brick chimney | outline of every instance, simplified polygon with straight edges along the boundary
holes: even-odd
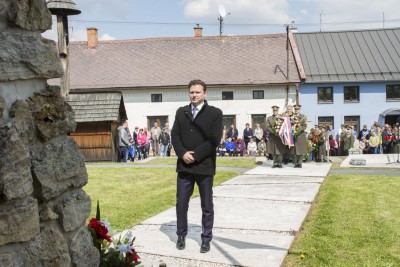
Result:
[[[202,37],[202,32],[203,28],[199,26],[201,25],[197,24],[196,23],[196,27],[194,27],[195,38],[196,37]]]
[[[96,28],[90,27],[92,28],[87,28],[87,32],[88,48],[92,48],[92,49],[97,47],[98,41],[98,29]]]

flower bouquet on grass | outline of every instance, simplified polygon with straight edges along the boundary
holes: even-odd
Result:
[[[110,228],[110,225],[107,220],[100,220],[100,214],[99,201],[97,207],[96,217],[89,220],[88,228],[92,236],[94,245],[100,251],[100,267],[124,267],[137,266],[141,263],[139,260],[140,258],[133,246],[134,238],[131,231],[126,231],[124,235],[115,231]]]

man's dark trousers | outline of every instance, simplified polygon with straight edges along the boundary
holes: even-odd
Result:
[[[177,234],[186,237],[188,229],[188,223],[187,214],[189,206],[189,202],[193,192],[195,183],[198,185],[201,199],[202,217],[202,233],[201,237],[203,242],[210,242],[212,238],[212,231],[214,219],[213,194],[212,188],[213,184],[213,175],[202,175],[183,172],[179,172],[177,182],[177,196],[176,194],[177,202],[176,206],[177,218]]]
[[[128,156],[128,147],[119,146],[121,147],[119,147],[120,153],[120,162],[127,162]]]

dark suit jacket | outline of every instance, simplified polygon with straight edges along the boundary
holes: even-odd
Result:
[[[175,152],[178,157],[177,166],[177,172],[183,172],[206,175],[214,175],[216,168],[216,149],[220,142],[223,129],[223,124],[222,119],[223,117],[221,109],[209,106],[206,101],[202,108],[198,113],[194,121],[192,118],[191,105],[189,105],[182,107],[177,110],[173,127],[171,133],[172,142]],[[191,164],[186,164],[182,159],[183,155],[188,151],[194,151],[195,162]]]
[[[227,131],[226,138],[235,138],[235,141],[238,137],[238,131],[235,127],[234,129],[231,128]]]

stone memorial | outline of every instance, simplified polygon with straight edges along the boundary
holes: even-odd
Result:
[[[76,128],[73,111],[61,95],[59,86],[47,86],[47,79],[62,77],[63,70],[55,42],[42,37],[40,33],[51,28],[52,18],[44,0],[0,0],[0,266],[99,266],[99,254],[93,243],[85,223],[91,211],[91,199],[82,189],[88,179],[83,157],[74,141],[67,135]]]

